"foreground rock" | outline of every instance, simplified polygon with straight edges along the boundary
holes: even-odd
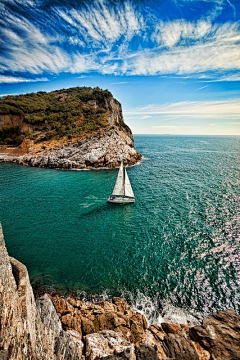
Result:
[[[235,360],[240,359],[240,317],[232,311],[219,311],[203,320],[202,326],[197,326],[189,330],[191,337],[197,341],[200,345],[211,353],[213,359]]]
[[[171,359],[180,360],[235,360],[240,359],[240,316],[231,311],[220,311],[206,318],[201,326],[189,327],[185,325],[168,323],[148,325],[144,316],[131,308],[124,299],[114,298],[110,301],[101,301],[94,303],[87,303],[72,297],[65,299],[59,296],[44,295],[35,300],[26,267],[15,259],[9,257],[5,245],[1,227],[0,228],[0,359],[21,360],[93,360],[97,359],[108,360],[167,360]]]

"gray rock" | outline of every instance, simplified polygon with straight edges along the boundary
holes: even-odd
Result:
[[[0,350],[0,359],[17,360],[27,360],[31,359],[38,360],[60,360],[67,359],[76,360],[85,359],[82,355],[83,347],[83,343],[80,334],[75,331],[64,331],[55,309],[50,299],[46,294],[35,302],[26,267],[15,259],[9,257],[5,245],[1,225],[0,226],[0,324],[1,337]]]
[[[86,360],[93,360],[106,357],[111,355],[111,356],[123,353],[128,353],[129,355],[128,359],[133,359],[134,353],[134,348],[133,344],[131,344],[123,337],[122,333],[118,333],[114,331],[110,330],[105,330],[100,332],[87,335],[85,338],[86,350]]]

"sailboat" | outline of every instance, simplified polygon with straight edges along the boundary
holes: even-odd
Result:
[[[121,164],[119,169],[118,176],[116,181],[115,186],[111,195],[108,199],[107,202],[111,203],[120,204],[134,203],[135,201],[135,197],[129,180],[125,166],[123,165],[123,161],[121,161]]]

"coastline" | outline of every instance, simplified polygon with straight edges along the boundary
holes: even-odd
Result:
[[[184,324],[165,323],[149,325],[142,314],[133,310],[126,301],[120,298],[114,298],[110,301],[101,301],[93,304],[72,298],[65,299],[57,295],[53,296],[45,294],[35,299],[26,267],[14,258],[10,258],[5,247],[3,234],[0,227],[0,248],[2,256],[0,260],[0,287],[1,291],[0,312],[1,331],[0,338],[0,354],[3,359],[7,358],[12,360],[31,359],[54,359],[93,360],[97,359],[164,360],[171,358],[182,360],[223,360],[229,360],[238,359],[240,355],[239,343],[240,337],[239,326],[240,316],[232,311],[220,311],[205,318],[201,326],[188,326]]]

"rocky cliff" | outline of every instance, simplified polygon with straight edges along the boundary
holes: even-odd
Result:
[[[8,96],[0,100],[0,161],[11,161],[32,166],[70,169],[75,168],[82,169],[87,168],[106,167],[110,168],[118,166],[123,158],[125,164],[132,165],[141,159],[141,155],[134,149],[134,142],[131,130],[124,122],[121,105],[112,95],[109,91],[96,88],[74,88],[48,93],[41,93],[16,96]]]
[[[171,359],[180,360],[240,360],[240,316],[231,311],[220,311],[206,318],[201,326],[188,327],[182,324],[172,324],[166,323],[149,325],[143,315],[134,311],[123,299],[115,298],[110,301],[102,301],[95,303],[87,303],[70,297],[65,299],[57,295],[51,296],[46,294],[35,300],[26,267],[15,259],[9,257],[5,245],[1,227],[0,229],[0,360],[23,360],[93,360],[97,359],[108,360],[167,360]]]

